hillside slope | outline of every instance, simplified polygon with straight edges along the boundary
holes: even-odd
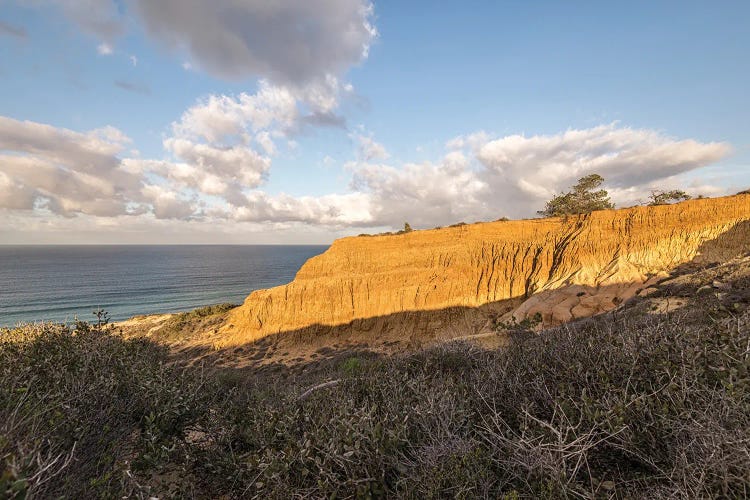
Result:
[[[680,270],[614,311],[532,334],[516,330],[501,349],[481,349],[471,342],[450,342],[388,356],[350,350],[331,352],[332,339],[316,359],[274,365],[271,346],[288,335],[274,335],[245,346],[215,351],[197,361],[172,343],[167,350],[161,344],[184,332],[187,343],[204,319],[212,323],[226,314],[222,307],[147,321],[145,338],[129,338],[80,323],[74,332],[62,325],[38,323],[0,332],[0,451],[5,467],[0,478],[1,498],[316,498],[748,498],[750,481],[750,254],[715,266]],[[166,331],[151,330],[161,320]]]
[[[484,223],[386,236],[354,237],[337,240],[328,251],[307,261],[289,285],[253,292],[241,306],[233,310],[212,341],[215,347],[238,345],[281,332],[318,332],[322,329],[343,328],[376,336],[381,329],[401,326],[405,332],[415,327],[435,331],[446,328],[455,330],[455,335],[476,333],[487,314],[464,331],[457,330],[455,309],[460,308],[460,322],[480,306],[506,304],[496,310],[502,314],[511,311],[518,319],[540,312],[549,325],[610,310],[677,266],[689,263],[700,264],[723,261],[750,250],[750,194],[722,198],[694,200],[674,205],[603,211],[577,217]]]

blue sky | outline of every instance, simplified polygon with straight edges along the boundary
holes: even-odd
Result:
[[[270,7],[260,0],[168,0],[158,5],[141,0],[91,0],[86,8],[74,0],[0,1],[0,237],[6,243],[222,243],[320,243],[348,234],[394,228],[409,220],[416,228],[508,216],[530,218],[546,199],[591,171],[601,172],[618,207],[642,202],[652,190],[678,188],[713,197],[750,187],[749,96],[750,3],[742,2],[412,2],[345,0],[278,1]]]

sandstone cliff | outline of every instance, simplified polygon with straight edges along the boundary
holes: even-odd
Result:
[[[302,331],[345,325],[377,336],[379,319],[395,316],[419,317],[420,324],[434,330],[446,326],[455,316],[442,316],[439,311],[454,310],[469,311],[506,300],[517,318],[541,312],[547,325],[610,310],[654,279],[680,265],[724,260],[750,250],[750,194],[722,198],[694,200],[675,205],[603,211],[577,217],[484,223],[387,236],[353,237],[337,240],[326,252],[307,261],[289,285],[254,292],[230,316],[213,342],[218,347],[240,344],[281,332]]]

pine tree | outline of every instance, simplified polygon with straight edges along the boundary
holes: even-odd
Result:
[[[606,190],[597,188],[603,183],[604,179],[599,174],[591,174],[578,180],[577,184],[573,186],[571,191],[554,197],[546,203],[544,210],[538,212],[541,216],[550,217],[586,213],[598,210],[613,209],[614,205],[611,201]]]
[[[691,199],[690,195],[681,190],[672,190],[670,191],[653,191],[650,196],[649,206],[663,205],[668,204],[671,202],[677,202]]]

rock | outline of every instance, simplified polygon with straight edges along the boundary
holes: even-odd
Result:
[[[717,280],[713,280],[712,285],[712,287],[716,289],[727,290],[731,289],[731,286],[727,284],[721,282]]]
[[[602,211],[573,217],[482,223],[389,236],[351,237],[336,240],[326,252],[307,261],[288,285],[253,292],[240,307],[232,310],[214,341],[215,348],[236,345],[285,331],[316,332],[315,328],[352,324],[354,329],[366,324],[367,335],[377,338],[382,328],[403,329],[403,338],[411,338],[416,331],[408,321],[419,321],[419,328],[449,328],[458,313],[467,324],[478,321],[470,317],[477,307],[509,299],[524,302],[513,315],[519,320],[540,311],[547,325],[610,310],[675,267],[692,261],[698,263],[718,262],[750,251],[750,196],[731,197],[694,200],[674,205]]]

